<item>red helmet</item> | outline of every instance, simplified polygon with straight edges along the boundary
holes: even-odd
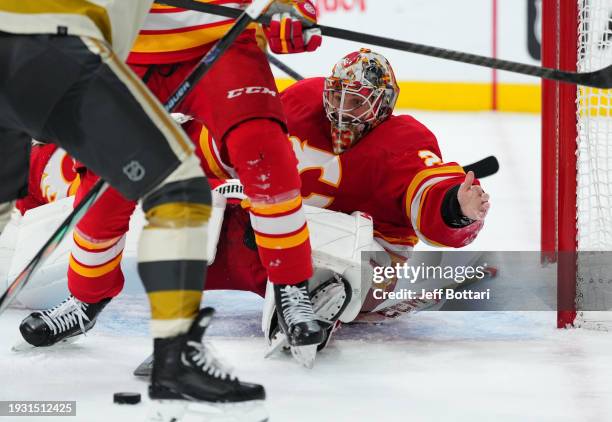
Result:
[[[323,99],[326,114],[332,125],[332,136],[334,152],[340,154],[353,145],[370,130],[375,127],[389,117],[393,111],[399,94],[399,87],[390,64],[385,57],[368,49],[363,48],[356,52],[350,53],[341,60],[334,66],[331,77],[326,78]]]

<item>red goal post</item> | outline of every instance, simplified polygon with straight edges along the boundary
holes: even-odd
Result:
[[[592,298],[597,297],[597,310],[612,309],[612,301],[600,287],[606,287],[592,281],[602,279],[601,272],[593,275],[598,266],[609,255],[585,256],[582,251],[612,251],[612,91],[581,87],[549,81],[542,81],[541,249],[545,260],[557,262],[557,288],[558,326],[585,325],[585,309],[593,309]],[[544,66],[582,72],[597,70],[612,63],[612,4],[607,0],[542,0],[542,58]],[[606,319],[610,314],[599,312],[595,319]]]

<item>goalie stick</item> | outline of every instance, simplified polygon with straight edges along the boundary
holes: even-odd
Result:
[[[73,210],[23,270],[9,286],[0,298],[0,315],[4,312],[20,292],[27,284],[36,270],[57,248],[61,242],[109,185],[101,179],[97,182],[83,199]],[[170,113],[186,96],[194,85],[205,75],[212,66],[231,45],[249,24],[256,20],[272,0],[254,0],[244,12],[240,11],[238,18],[230,29],[205,55],[192,71],[178,87],[163,107]]]
[[[462,167],[466,173],[469,171],[473,171],[476,178],[481,179],[493,175],[497,173],[499,169],[499,162],[495,156],[488,156],[478,161],[468,165]]]
[[[323,35],[340,39],[369,44],[422,55],[501,70],[552,80],[597,88],[612,88],[612,65],[606,67],[596,71],[581,73],[565,71],[479,55],[394,39],[343,29],[320,25],[313,26],[318,27]],[[193,0],[160,0],[160,2],[176,7],[233,18],[240,16],[241,10],[213,4],[197,2]],[[270,23],[270,17],[262,16],[256,22],[266,24]]]
[[[495,156],[488,156],[478,161],[463,167],[465,172],[472,171],[474,172],[476,178],[481,179],[495,174],[499,169],[499,162]],[[280,60],[268,53],[267,56],[270,62],[279,69],[296,80],[302,80],[305,78]]]

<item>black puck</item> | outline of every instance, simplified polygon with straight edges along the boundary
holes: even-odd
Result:
[[[114,403],[121,404],[136,404],[140,403],[141,399],[141,394],[132,392],[118,392],[113,394],[113,399]]]

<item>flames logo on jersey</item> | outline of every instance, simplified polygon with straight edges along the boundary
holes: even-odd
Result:
[[[342,166],[340,157],[328,151],[309,145],[307,141],[301,141],[298,137],[290,136],[289,138],[294,152],[298,161],[298,170],[301,176],[305,171],[316,171],[319,173],[317,182],[331,188],[335,191],[340,185],[342,178]],[[303,199],[305,204],[322,208],[328,208],[334,200],[333,196],[314,191],[308,192],[304,192],[304,182],[302,191]]]
[[[79,180],[78,176],[74,169],[74,160],[63,150],[58,148],[50,157],[44,169],[40,182],[41,195],[47,202],[54,202],[72,195],[75,193],[78,186]]]

